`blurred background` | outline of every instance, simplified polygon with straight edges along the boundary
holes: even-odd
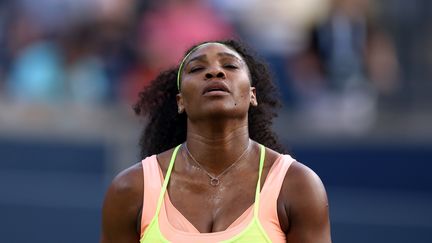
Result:
[[[187,48],[200,41],[236,37],[247,41],[270,66],[284,103],[274,127],[295,158],[309,166],[320,175],[327,189],[330,205],[333,242],[368,243],[381,242],[432,242],[432,102],[432,0],[289,0],[235,0],[155,0],[1,0],[0,5],[0,234],[3,242],[98,242],[102,201],[106,189],[115,173],[139,161],[138,138],[144,121],[134,115],[131,106],[137,99],[137,94],[163,69],[176,65]]]

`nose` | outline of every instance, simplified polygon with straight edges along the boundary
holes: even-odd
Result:
[[[225,79],[226,77],[226,75],[224,71],[218,68],[212,68],[208,70],[209,71],[205,73],[205,78],[208,79],[217,78],[221,79]]]

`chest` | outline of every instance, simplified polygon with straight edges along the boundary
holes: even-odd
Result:
[[[196,229],[202,233],[216,232],[225,230],[251,207],[255,201],[255,195],[258,178],[257,174],[246,173],[234,175],[230,177],[222,178],[219,186],[214,186],[210,184],[210,178],[206,177],[190,177],[178,175],[173,172],[168,190],[170,199],[173,205]]]

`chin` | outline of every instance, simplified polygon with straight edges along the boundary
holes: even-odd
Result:
[[[247,117],[248,110],[247,107],[245,108],[240,107],[237,105],[228,106],[224,105],[213,105],[209,107],[203,111],[202,116],[203,118],[218,119],[227,119],[231,118],[236,119],[240,118]]]

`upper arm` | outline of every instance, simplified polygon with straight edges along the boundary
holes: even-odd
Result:
[[[314,243],[327,243],[331,242],[330,229],[327,195],[324,187],[320,179],[312,170],[298,162],[294,162],[288,171],[284,182],[283,189],[284,200],[287,206],[286,208],[289,222],[289,228],[287,234],[287,242]]]
[[[142,168],[140,165],[136,165],[119,174],[113,181],[106,194],[103,205],[102,214],[102,229],[100,243],[123,242],[133,242],[135,243],[139,241],[139,234],[137,224],[139,219],[138,216],[142,206],[143,198],[143,177]]]

